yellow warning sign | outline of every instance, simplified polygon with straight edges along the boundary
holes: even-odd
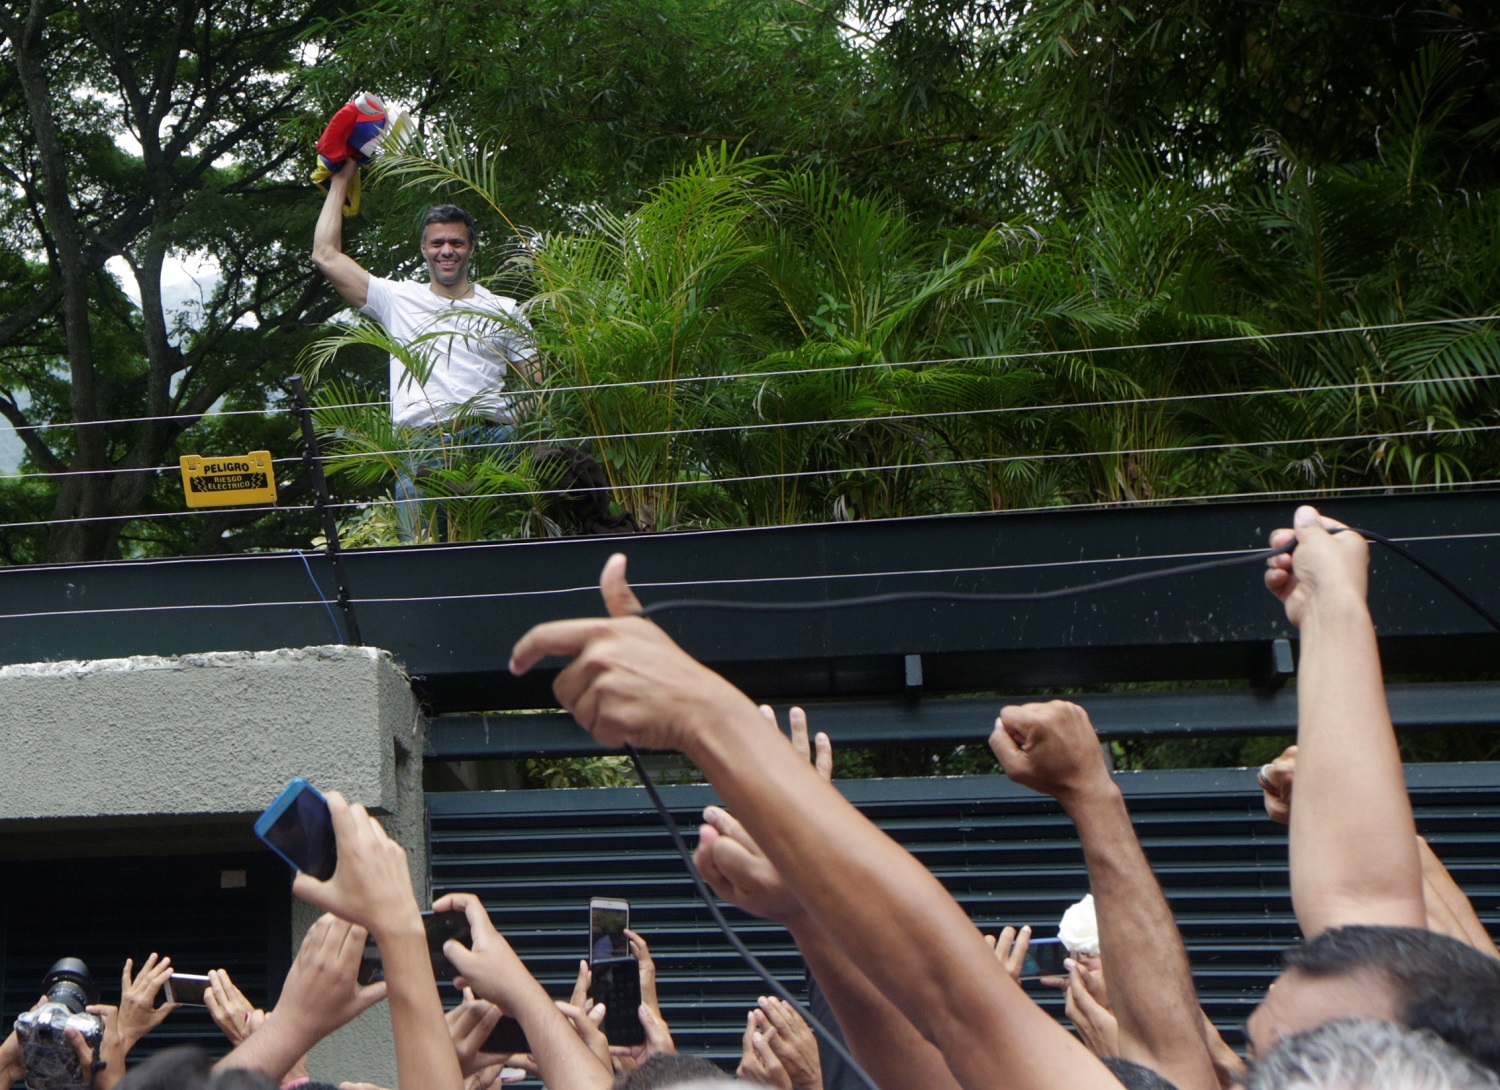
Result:
[[[275,502],[277,497],[274,472],[270,452],[255,451],[248,454],[207,458],[196,455],[181,456],[180,465],[186,503],[190,507],[224,506]]]

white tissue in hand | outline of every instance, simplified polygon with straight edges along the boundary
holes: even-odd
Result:
[[[1066,910],[1059,924],[1059,938],[1071,954],[1099,955],[1100,950],[1097,918],[1092,894],[1088,894]]]

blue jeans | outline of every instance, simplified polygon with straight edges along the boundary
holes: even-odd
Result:
[[[440,426],[416,429],[411,432],[407,443],[410,452],[403,456],[393,489],[398,537],[402,543],[409,544],[419,540],[424,523],[433,529],[428,539],[442,542],[448,539],[447,517],[442,504],[422,499],[423,493],[415,480],[423,470],[451,468],[464,453],[463,448],[480,446],[471,456],[476,459],[495,456],[504,450],[486,444],[509,444],[515,439],[514,424],[492,422],[467,424],[450,431]]]

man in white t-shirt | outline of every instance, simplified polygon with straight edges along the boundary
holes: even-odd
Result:
[[[327,195],[315,229],[313,261],[346,301],[383,324],[391,337],[409,347],[412,364],[394,355],[390,359],[390,399],[393,424],[416,431],[410,445],[416,450],[397,479],[398,519],[403,540],[415,540],[424,518],[441,524],[435,511],[423,511],[413,477],[421,468],[443,464],[445,449],[471,446],[485,448],[511,441],[519,407],[505,392],[506,380],[514,367],[524,388],[537,385],[537,355],[529,335],[529,327],[514,299],[494,294],[468,278],[475,241],[473,218],[453,204],[433,207],[424,218],[420,250],[430,272],[428,284],[374,277],[341,249],[344,198],[355,169],[348,167],[329,178]]]

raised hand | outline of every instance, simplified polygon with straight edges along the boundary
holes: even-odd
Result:
[[[433,904],[434,911],[464,911],[470,927],[471,945],[467,947],[452,938],[444,944],[444,952],[459,974],[455,983],[507,1011],[513,1010],[516,989],[535,982],[504,936],[495,929],[485,908],[477,896],[465,892],[445,895]]]
[[[445,1019],[459,1062],[461,1072],[467,1078],[496,1065],[503,1065],[508,1055],[484,1052],[482,1046],[503,1015],[502,1010],[490,1001],[476,998],[472,988],[464,987],[463,1002],[446,1013]]]
[[[256,1009],[233,982],[224,969],[213,969],[208,972],[210,983],[204,997],[210,1015],[232,1045],[237,1045],[251,1034],[253,1013]]]
[[[789,1077],[794,1090],[822,1090],[821,1064],[815,1035],[793,1005],[778,997],[761,996],[758,1000],[759,1010],[773,1031],[767,1043]]]
[[[163,985],[172,974],[170,958],[151,953],[137,974],[133,974],[133,959],[127,959],[122,970],[121,983],[121,1002],[112,1030],[124,1041],[127,1050],[159,1025],[179,1004],[163,1002],[159,1007],[156,1002]]]
[[[1050,702],[1004,707],[988,743],[1011,779],[1041,793],[1050,795],[1064,804],[1084,793],[1111,785],[1111,776],[1104,762],[1097,735],[1087,714],[1081,707],[1066,701],[1056,700]]]
[[[694,855],[694,861],[701,874],[720,898],[755,916],[787,923],[803,915],[802,906],[776,869],[742,825],[723,808],[709,806],[704,811],[704,822],[699,829],[699,843]]]
[[[657,989],[656,967],[646,940],[635,931],[627,929],[623,932],[627,938],[631,953],[637,960],[639,968],[640,988],[643,1003],[651,1007],[659,1019],[661,1015]]]
[[[294,880],[293,893],[315,906],[364,928],[380,942],[383,937],[410,927],[419,915],[405,849],[391,838],[362,805],[348,803],[338,791],[328,792],[327,801],[337,842],[338,860],[334,875],[324,882],[300,872]]]
[[[1303,506],[1296,509],[1293,528],[1273,531],[1270,541],[1273,548],[1279,548],[1296,538],[1295,552],[1269,557],[1265,585],[1284,604],[1289,622],[1300,628],[1310,604],[1325,597],[1348,596],[1363,604],[1366,598],[1368,582],[1368,546],[1364,539],[1336,520],[1322,516],[1312,506]]]
[[[616,553],[607,563],[601,577],[601,589],[610,617],[559,621],[535,626],[513,648],[509,669],[516,675],[522,675],[550,654],[574,658],[552,684],[560,704],[603,745],[617,747],[627,744],[658,749],[685,749],[688,732],[704,722],[719,717],[726,702],[747,704],[747,698],[721,677],[688,656],[654,623],[634,615],[641,606],[625,579],[625,556]]]
[[[1277,758],[1261,767],[1256,776],[1262,790],[1265,809],[1269,819],[1280,824],[1288,824],[1290,819],[1291,798],[1296,765],[1297,745],[1288,746]]]
[[[1075,960],[1069,959],[1066,963],[1069,972],[1065,998],[1065,1011],[1090,1049],[1099,1057],[1120,1056],[1119,1027],[1117,1019],[1101,997],[1102,993],[1096,990],[1102,978],[1092,980],[1092,974]]]
[[[386,997],[386,982],[362,986],[358,985],[357,974],[367,936],[366,928],[325,913],[309,929],[289,972],[273,1015],[278,1023],[289,1022],[301,1027],[315,1042],[344,1025]]]
[[[1025,959],[1033,929],[1028,925],[1017,929],[1012,926],[1007,926],[996,936],[983,935],[986,944],[990,946],[998,960],[1013,979],[1019,982],[1022,976]]]
[[[747,1013],[747,1024],[742,1041],[742,1057],[736,1073],[739,1080],[774,1087],[778,1090],[794,1090],[793,1083],[790,1075],[772,1047],[772,1039],[776,1033],[761,1010],[753,1009]]]

